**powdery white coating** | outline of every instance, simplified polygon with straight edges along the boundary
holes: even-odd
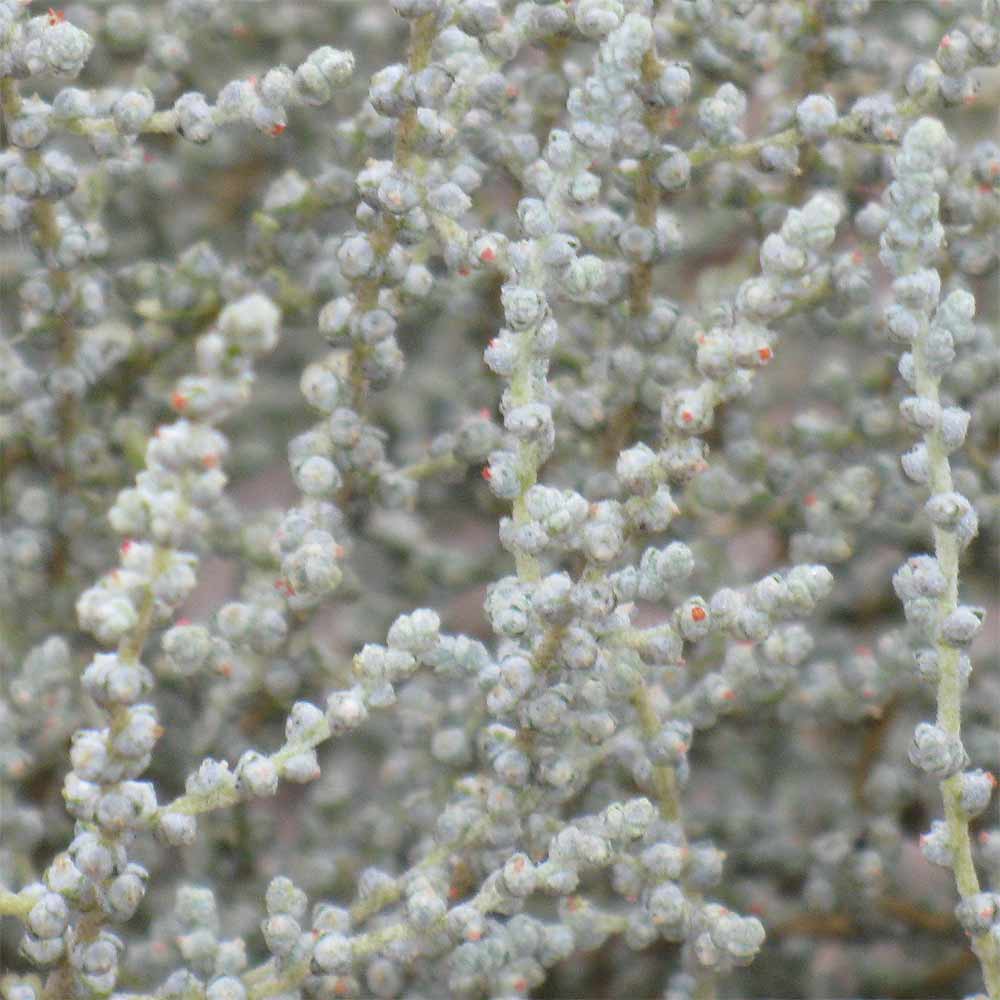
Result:
[[[8,238],[0,361],[0,755],[5,791],[0,916],[18,950],[0,986],[4,999],[284,1000],[341,996],[807,995],[1000,991],[991,673],[980,668],[997,527],[996,342],[991,323],[1000,152],[980,136],[994,104],[988,69],[1000,63],[998,4],[760,3],[720,0],[660,4],[402,0],[380,5],[77,3],[63,11],[0,0],[0,228]],[[970,938],[977,965],[959,962],[948,915]],[[958,893],[926,877],[923,862],[950,868]]]

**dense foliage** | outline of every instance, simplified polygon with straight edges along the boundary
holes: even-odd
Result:
[[[74,2],[63,10],[0,0],[0,996],[6,1000],[323,1000],[336,997],[660,997],[1000,996],[1000,835],[992,771],[1000,766],[1000,688],[995,620],[1000,522],[1000,69],[1000,0],[487,0]]]

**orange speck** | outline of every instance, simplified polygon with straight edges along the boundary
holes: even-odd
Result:
[[[65,13],[61,10],[57,10],[53,8],[49,8],[47,12],[49,25],[53,27],[61,23],[65,22]]]
[[[940,42],[940,47],[946,49],[950,48],[951,42],[950,35],[946,34],[942,38]]]
[[[458,886],[453,884],[449,887],[448,894],[449,899],[454,900],[458,899],[460,895],[460,890]]]
[[[287,596],[295,596],[295,590],[288,580],[284,578],[277,578],[274,583],[275,588]]]
[[[219,456],[216,454],[209,454],[202,457],[201,462],[202,466],[207,469],[216,468],[220,463]]]
[[[706,335],[702,332],[699,332],[696,336],[696,342],[702,345],[706,343],[707,339]]]
[[[334,988],[335,995],[340,996],[347,996],[350,992],[350,981],[343,977],[337,979]]]
[[[488,246],[482,250],[479,256],[481,261],[488,263],[493,262],[496,257],[496,253],[492,247]]]
[[[176,411],[181,412],[187,407],[189,401],[188,398],[178,391],[172,393],[170,400],[171,405]]]
[[[988,174],[993,178],[1000,177],[1000,162],[996,161],[992,161],[988,169]]]
[[[968,94],[963,100],[963,105],[966,107],[971,107],[976,103],[977,99],[977,94]]]
[[[491,412],[489,408],[483,407],[477,412],[481,418],[488,419],[491,417]]]
[[[758,355],[762,363],[766,363],[770,361],[773,356],[773,353],[770,347],[765,346],[758,350]]]
[[[334,553],[337,559],[341,559],[345,556],[346,550],[343,545],[337,544],[334,549]]]
[[[721,696],[724,700],[729,701],[733,700],[735,697],[735,693],[732,689],[728,689],[723,692]]]
[[[179,626],[188,626],[191,624],[191,620],[186,617],[182,617],[177,620],[176,624]]]
[[[989,782],[993,788],[996,788],[998,783],[996,776],[991,772],[986,772],[986,777]]]
[[[815,493],[808,493],[803,499],[803,504],[808,507],[811,507],[815,505],[817,498]]]
[[[269,130],[269,134],[273,137],[277,137],[281,135],[286,129],[286,124],[282,123],[277,123]]]
[[[699,606],[695,606],[691,612],[691,618],[697,622],[703,621],[707,615],[705,609]]]
[[[519,96],[520,90],[515,84],[511,84],[506,87],[505,94],[509,99],[513,99]]]
[[[864,254],[859,248],[853,251],[851,256],[852,262],[857,265],[863,264],[864,258]]]
[[[218,665],[217,672],[226,678],[231,678],[234,670],[233,665],[227,661]]]
[[[489,466],[484,466],[481,473],[483,479],[488,482],[492,479],[492,472]]]
[[[120,551],[123,556],[127,554],[131,548],[133,544],[133,539],[125,539],[120,546]]]
[[[519,977],[513,981],[512,986],[517,993],[524,992],[527,988],[527,980],[523,977]]]
[[[683,422],[686,423],[691,423],[694,419],[694,414],[689,410],[683,410],[680,415]]]

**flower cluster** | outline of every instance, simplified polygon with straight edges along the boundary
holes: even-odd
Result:
[[[331,1000],[338,997],[737,996],[1000,995],[1000,843],[994,773],[1000,766],[1000,681],[991,669],[1000,528],[1000,151],[999,0],[875,4],[867,0],[386,0],[362,4],[164,0],[39,8],[38,0],[0,0],[0,673],[0,1000]]]

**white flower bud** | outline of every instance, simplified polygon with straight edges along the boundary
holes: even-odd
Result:
[[[808,139],[815,141],[826,138],[830,131],[837,121],[837,110],[834,101],[826,95],[812,94],[802,100],[796,108],[796,120],[801,131]]]

